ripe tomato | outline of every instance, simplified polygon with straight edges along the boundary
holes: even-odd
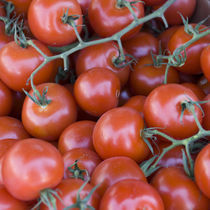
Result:
[[[63,23],[61,19],[64,14],[68,11],[68,15],[71,16],[77,15],[78,19],[74,22],[77,27],[78,32],[80,33],[82,28],[82,13],[81,8],[79,4],[76,0],[52,0],[48,1],[44,0],[33,0],[30,5],[28,12],[28,21],[31,31],[36,38],[44,43],[48,45],[55,46],[60,46],[69,44],[76,40],[76,35],[74,31],[73,27],[68,24]]]
[[[78,121],[73,123],[66,128],[64,130],[59,137],[58,146],[59,151],[63,154],[70,150],[77,148],[86,148],[92,150],[95,148],[93,146],[92,135],[95,124],[95,122],[93,121],[85,120],[83,121]]]
[[[103,161],[97,166],[96,167],[91,177],[91,185],[95,186],[99,184],[100,184],[96,191],[97,191],[100,196],[102,197],[107,189],[114,184],[122,180],[129,179],[141,180],[142,181],[147,182],[146,178],[143,172],[139,166],[135,161],[130,158],[121,156],[117,156],[119,157],[115,157],[109,158]]]
[[[7,139],[25,139],[30,137],[28,133],[26,131],[21,121],[15,118],[7,116],[3,116],[1,117],[0,118],[0,140]]]
[[[111,188],[108,188],[101,200],[100,205],[100,210],[114,210],[119,209],[117,210],[141,209],[162,210],[164,210],[164,205],[162,200],[159,194],[156,189],[149,184],[143,181],[126,179],[118,182],[110,187]]]
[[[119,1],[115,0],[92,0],[89,6],[88,13],[89,22],[96,33],[101,37],[108,37],[118,32],[130,24],[134,19],[133,15],[131,13],[128,8],[119,3]],[[137,17],[138,18],[140,18],[144,16],[144,7],[142,2],[136,2],[134,5],[133,10],[134,10]],[[123,39],[127,39],[129,38],[134,34],[135,34],[141,29],[142,25],[139,25],[127,33],[123,36]],[[127,0],[127,2],[132,2],[132,0]]]
[[[195,162],[194,171],[195,179],[196,183],[201,191],[210,199],[210,166],[209,168],[210,162],[210,144],[208,144],[201,150],[196,158]]]
[[[144,128],[144,123],[142,118],[140,114],[135,110],[131,108],[127,107],[119,107],[110,110],[103,114],[96,123],[93,132],[93,144],[96,151],[102,159],[106,159],[111,157],[120,156],[126,156],[131,158],[138,162],[140,162],[146,158],[149,153],[149,149],[146,144],[140,136],[140,130]]]
[[[8,150],[4,156],[2,167],[2,172],[4,185],[11,195],[18,199],[27,201],[39,198],[40,191],[45,189],[54,187],[60,182],[63,177],[64,171],[64,165],[62,157],[59,152],[54,146],[47,142],[39,139],[26,139],[17,142]]]
[[[188,177],[184,174],[183,170],[173,167],[169,167],[167,168],[163,168],[158,171],[154,176],[152,179],[151,183],[158,191],[164,203],[165,209],[172,210],[177,209],[188,210],[208,210],[208,199],[201,193],[199,189],[193,181]]]
[[[15,198],[11,195],[8,192],[3,185],[0,185],[0,209],[3,210],[27,210],[29,209],[26,203]]]
[[[128,66],[120,68],[115,67],[113,61],[115,59],[119,56],[119,52],[117,48],[117,44],[114,42],[107,42],[105,43],[96,45],[85,48],[81,50],[77,58],[76,65],[76,72],[77,76],[86,71],[95,67],[98,67],[107,68],[114,72],[118,77],[120,79],[121,85],[122,86],[124,86],[127,82],[129,75],[130,71]]]
[[[16,91],[22,91],[22,89],[28,90],[32,87],[30,85],[26,85],[26,83],[31,74],[44,60],[43,56],[36,51],[32,46],[30,46],[23,48],[18,45],[13,41],[5,45],[0,51],[0,77],[3,82],[10,88]],[[38,84],[50,81],[51,77],[55,70],[54,67],[54,61],[47,63],[35,76],[34,79],[34,84]],[[34,44],[36,44],[39,49],[48,56],[51,56],[52,54],[46,46],[39,41],[33,40]]]
[[[203,101],[208,101],[208,102],[201,105],[204,112],[203,122],[202,124],[204,129],[209,130],[210,130],[210,92],[204,99],[203,97]]]
[[[209,35],[200,39],[192,44],[188,47],[186,49],[186,55],[187,59],[184,65],[180,67],[177,67],[177,70],[181,71],[188,74],[198,74],[202,73],[201,67],[200,64],[200,56],[204,48],[209,45],[210,39],[210,35]],[[184,26],[182,26],[177,29],[177,30],[173,35],[170,40],[168,44],[169,51],[173,54],[174,50],[190,40],[192,37],[192,35],[187,34],[185,31]],[[206,27],[207,26],[201,25],[199,29],[200,30]],[[191,24],[192,27],[195,27],[195,24]],[[181,54],[184,55],[184,53]]]
[[[144,56],[149,55],[152,53],[157,54],[158,52],[158,46],[159,48],[158,40],[156,37],[149,33],[145,32],[140,32],[128,40],[124,41],[123,44],[124,49],[130,54],[134,56],[137,60],[138,59]]]
[[[210,56],[210,45],[209,45],[203,49],[201,54],[200,61],[202,70],[205,76],[210,83],[210,58],[209,60]]]
[[[77,200],[77,193],[84,183],[85,182],[80,179],[65,179],[60,182],[59,185],[56,186],[55,191],[56,189],[60,198],[61,199],[56,198],[56,210],[62,210],[66,207],[68,207],[71,205],[75,204]],[[98,209],[99,203],[99,197],[97,193],[95,191],[90,197],[90,198],[86,204],[93,207],[94,209]],[[89,194],[93,188],[89,183],[87,183],[80,193],[80,196],[81,200],[82,200],[89,195]],[[49,208],[43,204],[42,203],[40,210],[50,210],[54,208]],[[82,209],[81,205],[80,208],[72,208],[75,209]],[[84,208],[84,205],[83,207],[84,209],[88,209],[89,208]]]
[[[87,170],[89,176],[91,176],[93,171],[96,167],[101,161],[101,160],[97,154],[93,151],[86,148],[76,148],[66,152],[63,156],[64,164],[64,178],[71,178],[73,174],[73,173],[68,170],[68,167],[75,163],[76,160],[78,160],[78,167],[82,170]],[[83,177],[87,180],[87,176],[86,173],[82,173]],[[76,176],[75,178],[77,178]]]
[[[191,99],[193,101],[198,101],[197,97],[190,89],[183,86],[179,84],[165,84],[167,85],[162,85],[154,89],[147,97],[144,106],[144,117],[148,127],[158,127],[160,131],[165,133],[172,137],[177,139],[181,139],[189,137],[197,133],[198,129],[197,125],[191,112],[185,109],[181,122],[181,115],[182,103],[187,100]],[[196,115],[201,124],[202,122],[202,113],[200,109],[196,106],[194,106]]]
[[[74,85],[74,94],[76,101],[81,108],[86,112],[94,116],[100,116],[105,112],[113,108],[117,107],[119,99],[120,89],[120,81],[116,75],[113,72],[106,68],[93,68],[82,74],[78,77]]]
[[[12,109],[13,99],[12,95],[12,91],[0,80],[0,116],[4,116],[9,115]]]
[[[48,88],[47,95],[46,94],[47,100],[51,100],[50,104],[46,104],[40,105],[36,104],[28,97],[25,98],[22,111],[22,121],[25,128],[33,137],[39,138],[51,141],[57,140],[62,132],[67,126],[76,121],[77,115],[77,111],[75,102],[73,97],[69,91],[64,87],[58,84],[54,83],[44,83],[36,87],[38,91],[42,94],[45,88]],[[28,93],[33,96],[33,89]]]

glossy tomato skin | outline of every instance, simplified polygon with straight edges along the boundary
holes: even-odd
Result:
[[[185,100],[189,101],[189,97],[193,101],[198,101],[197,97],[190,89],[183,86],[179,84],[165,84],[167,85],[162,85],[154,89],[147,97],[144,106],[144,117],[148,127],[156,127],[161,128],[160,131],[167,134],[172,137],[177,139],[181,139],[189,137],[197,133],[198,129],[197,124],[196,124],[192,113],[185,109],[183,116],[182,123],[180,119],[181,115],[181,105]],[[200,109],[196,106],[194,106],[196,115],[201,124],[202,122],[202,113]]]
[[[210,58],[209,60],[210,56],[210,47],[208,44],[208,46],[204,48],[201,54],[200,61],[202,70],[205,76],[210,83]]]
[[[21,121],[15,118],[7,116],[3,116],[1,117],[0,118],[0,140],[7,139],[25,139],[30,137],[30,136],[25,129]]]
[[[59,151],[63,154],[68,151],[77,148],[86,148],[92,150],[94,150],[92,136],[93,131],[95,124],[95,122],[94,121],[86,120],[81,120],[83,121],[78,121],[73,123],[66,128],[64,130],[59,137],[58,146]]]
[[[78,164],[77,162],[78,167],[82,170],[87,170],[89,176],[91,177],[93,172],[96,167],[101,161],[100,157],[93,151],[86,148],[76,148],[67,152],[63,155],[64,165],[64,179],[71,178],[73,174],[68,170],[68,167],[75,163],[76,160],[78,160]],[[87,175],[86,173],[82,173],[86,181],[87,179]],[[75,168],[73,167],[72,167],[73,169]],[[76,176],[75,178],[77,178]]]
[[[62,210],[66,207],[67,207],[76,203],[76,198],[78,190],[79,190],[84,183],[85,182],[80,179],[65,179],[60,182],[59,185],[56,186],[55,191],[56,189],[60,198],[61,199],[56,198],[56,209],[58,210]],[[94,192],[87,203],[87,204],[91,206],[95,209],[98,209],[99,203],[99,197],[97,193],[95,192]],[[80,196],[81,200],[85,198],[90,192],[93,188],[88,182],[80,193]],[[40,210],[51,210],[52,208],[49,209],[48,207],[43,204],[42,203]],[[72,208],[75,209],[80,209],[78,208]]]
[[[164,205],[162,200],[159,194],[156,189],[149,184],[142,181],[136,180],[127,179],[118,182],[107,189],[107,190],[102,198],[99,210],[114,210],[118,209],[119,210],[140,209],[148,209],[146,208],[153,210],[164,210]]]
[[[120,156],[126,156],[131,158],[138,162],[140,162],[146,158],[149,153],[149,150],[146,144],[140,136],[140,130],[144,128],[144,123],[142,118],[140,114],[135,110],[131,108],[127,107],[118,107],[108,111],[102,115],[96,123],[93,132],[93,143],[95,150],[103,160],[111,157]]]
[[[23,87],[26,90],[30,90],[32,86],[26,84],[28,79],[33,71],[44,61],[44,57],[40,54],[31,46],[23,48],[16,44],[14,40],[5,45],[0,51],[0,78],[7,86],[13,90],[18,91],[22,91]],[[51,75],[54,75],[54,61],[47,64],[35,75],[34,80],[35,85],[45,82],[49,82],[51,78]],[[34,44],[36,44],[39,49],[48,56],[52,56],[52,54],[46,46],[37,40],[33,40]]]
[[[4,116],[9,115],[12,109],[13,99],[12,95],[12,91],[0,80],[0,116]]]
[[[187,59],[184,65],[180,67],[177,67],[177,70],[189,74],[198,74],[202,73],[201,67],[200,64],[200,57],[203,49],[208,45],[209,45],[210,40],[210,36],[208,35],[200,39],[192,44],[187,48],[186,49],[186,53]],[[170,40],[168,44],[169,51],[172,53],[173,53],[175,49],[187,42],[192,38],[192,35],[187,34],[184,29],[184,26],[181,26],[173,35]],[[199,29],[202,29],[207,26],[202,25]],[[195,27],[195,24],[191,24],[192,27]]]
[[[199,189],[193,181],[188,177],[187,177],[181,169],[172,167],[167,167],[169,168],[163,168],[158,171],[152,179],[151,184],[157,189],[160,194],[162,198],[164,203],[165,209],[170,210],[178,209],[187,210],[208,210],[208,199],[201,193]]]
[[[128,66],[122,68],[118,68],[114,66],[113,61],[115,59],[119,56],[119,52],[117,48],[117,44],[114,42],[107,42],[105,43],[96,45],[85,48],[81,50],[78,56],[76,63],[76,72],[77,76],[78,76],[84,72],[95,67],[98,67],[107,68],[114,72],[118,77],[120,79],[121,85],[122,86],[124,86],[127,82],[129,75],[130,71]]]
[[[15,198],[10,194],[8,192],[3,185],[0,185],[0,209],[3,210],[27,210],[29,209],[27,205],[24,201],[21,201]]]
[[[85,72],[78,77],[74,85],[74,95],[76,100],[78,104],[83,110],[91,115],[96,116],[100,116],[105,112],[113,108],[117,107],[119,99],[120,89],[120,81],[119,79],[113,72],[106,68],[93,68],[86,72]]]
[[[99,184],[100,184],[96,191],[97,191],[100,196],[102,197],[107,189],[114,184],[122,180],[129,179],[140,180],[146,182],[147,182],[146,178],[143,172],[139,166],[135,161],[130,158],[121,156],[119,156],[115,157],[109,158],[101,162],[95,169],[91,177],[91,185],[95,186]]]
[[[121,7],[117,5],[117,1],[115,0],[92,0],[89,6],[88,13],[88,18],[92,27],[97,34],[101,37],[108,37],[118,32],[130,24],[134,19],[133,15],[132,15],[127,7]],[[137,2],[134,9],[135,13],[138,18],[140,18],[144,16],[144,7],[142,2]],[[130,38],[133,34],[135,34],[141,29],[142,25],[139,25],[127,33],[121,38],[126,39]],[[132,0],[128,0],[128,2],[132,2]]]
[[[76,0],[52,0],[48,1],[42,0],[33,0],[29,7],[28,14],[28,20],[29,26],[34,36],[39,40],[48,45],[55,46],[61,46],[69,44],[76,40],[76,35],[72,26],[62,23],[61,19],[65,12],[69,9],[68,15],[78,15],[79,19],[75,20],[75,25],[81,25],[77,28],[79,33],[81,32],[82,26],[81,28],[82,22],[82,13],[81,8],[79,4]]]
[[[207,144],[199,153],[195,161],[194,172],[196,184],[197,184],[199,188],[204,194],[206,196],[210,199],[210,166],[209,168],[210,162],[210,144]]]
[[[2,167],[2,172],[4,185],[11,195],[18,199],[27,201],[30,200],[37,199],[41,190],[54,187],[60,182],[63,177],[64,171],[64,165],[62,157],[59,152],[54,146],[47,142],[39,139],[31,139],[33,138],[19,141],[15,144],[8,150],[4,156]]]
[[[58,84],[54,83],[44,83],[36,87],[38,91],[43,92],[44,88],[48,88],[47,94],[46,96],[48,100],[52,101],[47,105],[40,106],[36,104],[28,97],[25,98],[22,111],[22,121],[25,128],[33,137],[39,138],[51,141],[57,140],[62,132],[67,126],[76,121],[77,115],[77,111],[75,102],[73,97],[69,91],[64,87]],[[31,96],[33,93],[33,89],[29,93]]]

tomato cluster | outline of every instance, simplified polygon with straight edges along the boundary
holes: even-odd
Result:
[[[0,153],[0,210],[59,210],[74,209],[125,210],[129,209],[174,210],[210,210],[210,37],[210,32],[204,21],[200,23],[188,23],[196,8],[196,0],[146,0],[142,1],[122,0],[14,0],[6,1],[2,0],[0,4]]]

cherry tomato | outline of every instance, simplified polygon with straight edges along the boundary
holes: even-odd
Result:
[[[137,59],[138,59],[144,56],[149,55],[152,53],[157,54],[159,45],[158,43],[158,39],[151,34],[146,32],[140,32],[133,37],[123,42],[123,46],[126,51]]]
[[[76,40],[76,35],[74,30],[72,26],[62,21],[61,19],[65,13],[72,17],[76,15],[78,18],[74,22],[79,33],[81,32],[82,26],[82,13],[81,8],[79,4],[76,0],[52,0],[48,1],[42,0],[33,0],[30,5],[28,12],[28,21],[30,29],[34,36],[39,40],[48,45],[55,46],[60,46],[69,44]]]
[[[91,184],[94,186],[100,184],[98,188],[97,189],[98,194],[102,197],[107,189],[114,184],[122,180],[129,179],[141,180],[142,181],[147,182],[146,178],[144,174],[139,166],[135,161],[130,158],[121,156],[117,156],[119,157],[115,157],[109,158],[103,161],[97,166],[96,167],[91,177]]]
[[[22,91],[22,89],[28,90],[32,87],[29,85],[25,85],[32,72],[44,61],[44,57],[40,54],[31,46],[24,48],[18,46],[14,40],[5,45],[0,51],[0,77],[3,82],[10,88],[16,91]],[[34,84],[39,84],[44,82],[48,82],[50,80],[52,73],[53,75],[55,70],[54,67],[54,61],[47,63],[35,76],[34,79]],[[33,39],[34,44],[44,53],[48,56],[51,56],[52,54],[47,47],[43,44]]]
[[[202,70],[205,76],[210,83],[210,58],[209,60],[210,56],[210,45],[209,45],[203,49],[201,54],[200,61]]]
[[[144,128],[144,123],[142,118],[140,114],[135,110],[131,108],[127,107],[119,107],[110,110],[103,114],[96,123],[93,132],[93,144],[96,151],[102,159],[106,159],[111,157],[120,156],[126,156],[131,158],[138,162],[140,162],[146,158],[149,153],[149,149],[146,144],[140,136],[140,130]]]
[[[207,144],[199,153],[197,157],[196,158],[195,162],[194,171],[195,179],[196,183],[201,191],[210,199],[210,166],[209,168],[210,160],[210,144]]]
[[[40,191],[49,188],[55,187],[61,180],[63,176],[64,172],[64,165],[62,157],[59,152],[54,146],[47,142],[39,139],[26,139],[17,142],[8,150],[4,156],[2,167],[2,172],[4,185],[11,195],[18,199],[27,201],[39,198]]]
[[[186,61],[184,65],[180,67],[177,67],[177,70],[181,71],[188,74],[198,74],[202,73],[201,67],[200,64],[200,56],[202,52],[203,49],[208,45],[209,45],[210,39],[210,35],[209,35],[200,39],[192,44],[188,47],[186,49],[186,57],[187,57]],[[173,54],[174,50],[190,40],[191,40],[192,37],[193,36],[186,33],[185,30],[184,26],[180,26],[177,30],[173,35],[170,40],[168,44],[169,51]],[[201,25],[199,29],[200,30],[206,27],[207,26]],[[195,24],[191,24],[192,27],[195,27]],[[184,53],[181,54],[184,56]]]
[[[117,59],[119,55],[119,50],[118,52],[117,46],[115,42],[107,42],[105,43],[96,45],[85,48],[81,50],[78,56],[76,63],[76,72],[77,76],[86,71],[95,67],[98,67],[107,68],[114,72],[118,77],[120,79],[121,85],[121,87],[125,85],[128,79],[130,71],[128,66],[120,68],[115,67],[113,60]]]
[[[8,192],[3,185],[0,185],[0,209],[3,210],[27,210],[29,209],[26,203],[15,198],[11,195]]]
[[[198,101],[197,97],[190,89],[183,86],[179,84],[165,84],[167,85],[162,85],[154,89],[147,97],[144,106],[144,117],[148,127],[156,127],[161,128],[160,131],[165,133],[172,137],[177,139],[181,139],[189,137],[197,133],[198,131],[198,127],[194,119],[193,114],[189,110],[185,110],[181,121],[181,114],[183,103],[190,100],[194,101]],[[202,123],[202,112],[197,106],[193,105],[195,110],[195,114],[197,117],[200,123]]]
[[[208,199],[201,193],[199,189],[193,181],[188,177],[184,174],[183,170],[173,167],[169,167],[167,168],[163,168],[158,171],[154,176],[152,179],[151,183],[158,191],[159,192],[164,203],[165,209],[171,210],[174,209],[193,210],[197,210],[201,209],[204,210],[208,210]]]
[[[3,116],[1,117],[0,118],[0,140],[7,139],[25,139],[30,137],[28,133],[26,131],[21,121],[15,118],[7,116]]]
[[[82,186],[84,183],[85,182],[80,179],[65,179],[60,182],[59,185],[56,186],[55,191],[56,189],[60,198],[59,200],[56,196],[56,210],[62,210],[66,207],[68,207],[76,203],[77,199],[77,195],[78,191]],[[94,209],[98,209],[99,203],[99,197],[97,193],[95,191],[90,197],[90,198],[86,204],[93,207]],[[90,184],[87,183],[83,189],[81,191],[79,195],[80,195],[81,200],[82,200],[89,195],[89,194],[93,188]],[[43,204],[42,203],[40,210],[49,210],[53,208],[49,208]],[[72,208],[75,209],[80,209],[78,208]]]
[[[143,181],[126,179],[118,182],[110,187],[111,188],[108,188],[101,200],[100,205],[100,210],[114,210],[118,209],[119,210],[140,209],[162,210],[164,210],[164,205],[162,200],[159,194],[156,189],[149,184]]]
[[[123,5],[116,0],[92,0],[89,6],[88,13],[89,22],[96,33],[101,37],[108,37],[118,32],[130,24],[134,19],[133,15],[131,13],[128,8]],[[134,11],[137,18],[145,17],[144,16],[144,7],[142,2],[137,2],[134,4],[133,11]],[[123,39],[127,39],[131,37],[134,33],[135,34],[141,29],[142,25],[139,25],[127,33],[123,36]],[[127,0],[127,2],[132,2],[132,0]]]
[[[88,176],[91,176],[93,171],[96,167],[101,161],[101,160],[97,154],[93,151],[86,148],[76,148],[67,152],[63,155],[64,165],[64,178],[71,178],[73,174],[68,169],[71,165],[75,163],[76,160],[78,160],[78,167],[82,170],[87,170],[88,174]],[[83,173],[84,179],[87,180],[87,176],[86,173]],[[72,168],[74,168],[73,166]],[[75,178],[77,178],[76,176]]]
[[[100,116],[105,112],[113,108],[117,107],[119,98],[120,90],[120,81],[116,75],[111,71],[109,69],[103,68],[93,68],[86,72],[85,72],[78,77],[74,85],[74,95],[79,106],[85,111],[90,114],[94,116]]]
[[[25,128],[33,137],[39,138],[51,141],[57,140],[62,132],[67,126],[76,121],[77,115],[77,111],[75,102],[73,97],[69,91],[64,87],[58,84],[54,83],[44,83],[36,87],[38,92],[39,91],[41,95],[46,87],[48,90],[46,95],[47,99],[52,101],[48,104],[40,105],[36,104],[28,97],[25,98],[22,111],[22,121]],[[33,89],[28,93],[33,96]]]
[[[9,115],[12,109],[13,99],[12,95],[12,91],[0,80],[0,116],[4,116]]]

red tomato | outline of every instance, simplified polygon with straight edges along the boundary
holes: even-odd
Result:
[[[208,199],[201,193],[199,189],[193,181],[188,177],[187,177],[181,169],[172,167],[167,167],[169,168],[163,168],[158,171],[153,178],[151,182],[151,183],[158,191],[159,192],[164,203],[165,209],[170,210],[178,209],[183,210],[200,210],[200,209],[204,210],[208,210]]]
[[[122,68],[118,68],[114,66],[113,60],[117,58],[119,56],[119,52],[117,48],[117,44],[114,42],[106,42],[106,43],[95,45],[82,49],[79,54],[76,63],[76,72],[77,76],[86,71],[95,67],[98,67],[107,68],[114,72],[118,77],[120,79],[121,85],[121,87],[125,85],[128,79],[130,71],[128,66]]]
[[[142,118],[140,114],[135,110],[131,108],[127,107],[119,107],[110,110],[103,114],[96,123],[93,132],[93,144],[96,151],[102,159],[106,159],[111,157],[120,156],[126,156],[131,158],[138,162],[140,162],[146,158],[149,153],[149,149],[146,144],[140,136],[140,130],[144,128],[144,123]]]
[[[126,179],[118,182],[110,187],[111,188],[108,188],[101,200],[99,210],[108,210],[106,209],[113,210],[126,210],[133,209],[131,210],[138,209],[143,209],[160,210],[164,210],[164,205],[162,200],[159,194],[156,189],[147,183],[142,181]]]
[[[128,40],[124,41],[123,44],[124,49],[130,54],[132,55],[137,59],[138,59],[144,56],[152,54],[150,53],[158,54],[158,49],[159,45],[158,40],[156,37],[149,33],[145,32],[140,32]]]
[[[12,109],[13,99],[12,95],[12,91],[0,80],[0,116],[2,116],[9,115]]]
[[[28,134],[23,126],[22,122],[15,118],[7,116],[4,116],[0,117],[0,140],[7,139],[24,139],[29,138],[29,134]]]
[[[61,153],[63,154],[68,151],[77,148],[86,148],[92,150],[95,148],[93,146],[92,135],[95,124],[95,122],[87,120],[83,120],[85,121],[78,121],[74,123],[73,123],[66,128],[65,129],[61,134],[59,138],[58,144],[58,148]]]
[[[64,179],[66,180],[62,180],[58,186],[54,189],[57,190],[60,199],[56,198],[56,210],[62,210],[66,207],[68,207],[71,205],[75,204],[77,200],[77,193],[84,183],[85,182],[79,179]],[[95,191],[90,197],[90,198],[86,204],[93,207],[94,209],[98,209],[99,203],[99,197],[97,193]],[[89,194],[93,188],[90,184],[87,183],[80,193],[80,196],[81,200],[82,200],[89,195]],[[42,203],[40,210],[50,210],[54,208],[49,208],[43,204]],[[82,207],[85,209],[89,209],[83,206],[79,206],[79,208],[72,208],[75,209],[82,209]],[[83,203],[82,203],[83,205],[85,204]]]
[[[101,37],[108,37],[118,32],[130,24],[134,19],[133,15],[131,13],[128,8],[119,3],[117,0],[92,0],[89,6],[88,11],[88,15],[89,21],[92,27],[97,34]],[[145,17],[144,16],[144,7],[142,2],[136,2],[134,5],[133,9],[135,12],[137,18]],[[127,39],[129,38],[134,34],[135,34],[141,29],[142,25],[139,25],[127,33],[123,36],[123,39]],[[127,0],[127,2],[132,2],[132,0]]]
[[[82,170],[87,170],[89,176],[91,176],[93,171],[96,167],[101,161],[101,160],[97,154],[93,151],[86,148],[76,148],[67,152],[63,155],[64,165],[64,178],[71,178],[73,174],[68,169],[71,165],[75,163],[76,160],[78,160],[78,167]],[[87,177],[86,173],[82,173],[83,177],[87,180]],[[72,168],[74,168],[73,166]],[[75,178],[77,178],[76,176]]]
[[[210,39],[210,35],[209,35],[200,39],[192,44],[188,47],[186,49],[186,55],[187,59],[184,65],[180,67],[177,67],[177,70],[181,71],[188,74],[198,74],[202,73],[200,63],[200,56],[202,52],[203,49],[208,45],[209,45]],[[182,26],[177,29],[177,30],[173,35],[170,40],[168,44],[168,47],[171,53],[173,53],[175,49],[179,47],[190,40],[191,40],[192,36],[192,35],[187,34],[185,31],[184,26]],[[207,26],[201,25],[199,29],[200,30]],[[195,24],[191,24],[192,27],[195,27]],[[183,55],[185,54],[183,53],[182,53]]]
[[[43,56],[36,51],[32,46],[30,46],[23,48],[18,45],[13,41],[5,45],[0,51],[0,77],[3,82],[10,88],[16,91],[22,91],[22,89],[28,90],[32,87],[30,85],[26,85],[26,83],[31,74],[44,60]],[[50,80],[52,73],[53,75],[55,70],[54,67],[54,61],[47,63],[35,76],[34,79],[34,84],[39,84],[44,82],[48,82]],[[44,53],[48,56],[51,56],[52,54],[46,46],[39,42],[33,39],[34,44]]]
[[[25,128],[33,137],[39,138],[51,141],[57,140],[62,132],[67,126],[76,121],[77,115],[77,110],[75,102],[73,97],[69,91],[64,87],[58,84],[54,83],[44,83],[36,87],[40,94],[43,92],[44,88],[48,88],[47,95],[46,94],[47,99],[52,101],[48,104],[44,104],[40,105],[36,104],[28,97],[25,98],[22,111],[22,121]],[[33,89],[28,93],[33,96]]]
[[[202,70],[205,76],[210,83],[210,58],[209,60],[210,56],[210,45],[209,45],[203,49],[201,54],[200,61]]]
[[[203,97],[203,101],[209,101],[201,105],[204,112],[203,122],[202,124],[204,129],[209,130],[210,130],[210,92],[204,99]]]
[[[130,158],[121,156],[117,156],[119,157],[114,157],[106,159],[97,166],[96,167],[91,177],[91,185],[95,186],[99,184],[100,184],[98,188],[97,189],[98,194],[102,197],[107,189],[114,184],[122,180],[129,179],[141,180],[142,181],[147,182],[146,178],[143,172],[139,166],[135,161]]]
[[[55,187],[61,180],[63,176],[64,172],[64,165],[62,157],[59,152],[54,146],[47,142],[42,140],[36,139],[26,139],[17,142],[8,150],[4,156],[2,167],[2,172],[4,185],[11,195],[18,199],[27,201],[39,198],[40,191],[49,188]]]
[[[116,75],[113,72],[106,68],[93,68],[82,74],[78,77],[74,85],[74,94],[76,101],[81,108],[86,112],[94,116],[100,116],[105,112],[113,108],[117,107],[119,99],[120,89],[120,81]]]
[[[185,109],[181,122],[181,111],[182,103],[187,100],[191,99],[193,101],[198,101],[197,97],[190,89],[183,86],[179,84],[167,84],[158,87],[153,90],[147,97],[144,106],[144,117],[148,127],[154,127],[163,128],[159,130],[165,133],[172,137],[177,139],[181,139],[189,137],[197,133],[198,129],[197,125],[191,112]],[[200,109],[196,106],[194,106],[196,115],[201,124],[202,121],[202,113]]]
[[[11,195],[8,192],[3,185],[0,185],[0,209],[3,210],[27,210],[29,209],[26,203],[15,198]]]
[[[63,22],[61,19],[68,9],[68,16],[78,15],[78,19],[74,22],[77,27],[78,32],[80,33],[82,28],[82,13],[81,8],[79,4],[76,0],[52,0],[48,1],[44,0],[33,0],[29,7],[28,14],[28,21],[31,31],[36,38],[41,41],[48,45],[55,46],[60,46],[69,44],[76,40],[76,35],[72,26]]]
[[[210,162],[210,144],[208,144],[201,150],[196,158],[195,162],[194,171],[195,179],[196,183],[201,191],[210,199],[210,166],[209,168]]]

